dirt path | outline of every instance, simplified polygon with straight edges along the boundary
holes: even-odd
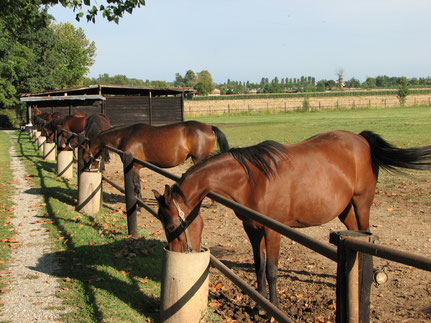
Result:
[[[59,322],[59,314],[65,311],[61,304],[61,300],[54,295],[59,288],[56,278],[52,274],[59,268],[55,258],[46,255],[52,254],[48,235],[42,225],[44,219],[41,215],[40,207],[42,202],[38,189],[33,188],[26,182],[26,173],[23,165],[17,155],[13,144],[18,140],[11,134],[12,145],[10,154],[16,192],[12,199],[14,203],[14,216],[11,221],[17,233],[14,238],[20,242],[13,245],[8,268],[1,274],[6,285],[1,296],[2,307],[0,314],[0,321],[15,322]],[[45,259],[41,263],[39,259]]]

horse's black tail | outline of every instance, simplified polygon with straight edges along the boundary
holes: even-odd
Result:
[[[217,141],[219,147],[221,152],[224,152],[229,150],[230,148],[228,141],[224,134],[220,129],[215,126],[212,126],[212,131],[215,133]]]
[[[422,170],[431,170],[431,146],[407,148],[398,148],[389,143],[378,135],[370,131],[364,131],[359,134],[366,139],[370,147],[373,170],[377,178],[379,168],[394,172],[400,172],[399,168]]]

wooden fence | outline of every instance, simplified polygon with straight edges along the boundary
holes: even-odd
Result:
[[[197,101],[189,100],[185,100],[184,107],[185,116],[190,117],[204,115],[240,113],[277,112],[300,111],[316,111],[324,109],[360,109],[372,107],[400,107],[400,102],[395,95],[387,95],[385,96],[354,96],[294,98],[276,98],[270,99],[266,98],[225,100],[201,100]],[[405,106],[409,106],[426,105],[431,106],[431,95],[412,95],[408,95]]]
[[[252,219],[272,229],[306,247],[332,260],[337,263],[336,304],[336,322],[369,322],[370,294],[373,273],[372,262],[372,256],[378,257],[428,271],[431,271],[431,262],[429,258],[401,251],[391,248],[373,244],[375,236],[368,233],[353,231],[346,231],[331,233],[330,242],[336,245],[336,248],[309,237],[289,227],[255,211],[215,193],[209,192],[208,197],[223,205]],[[123,162],[124,182],[124,188],[102,176],[103,181],[113,186],[125,195],[128,229],[128,233],[133,236],[138,237],[137,224],[137,206],[141,206],[156,218],[158,213],[137,197],[134,191],[132,168],[133,164],[137,163],[174,181],[181,180],[178,176],[144,161],[134,158],[131,154],[108,146],[109,150],[120,155]],[[220,271],[229,279],[279,322],[293,322],[287,315],[264,298],[251,286],[247,284],[215,257],[211,255],[211,264]],[[82,158],[82,149],[79,149],[78,158],[78,174],[84,171],[84,162]],[[71,134],[78,137],[78,141],[81,145],[85,139],[84,135]]]

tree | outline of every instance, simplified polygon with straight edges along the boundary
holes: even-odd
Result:
[[[176,73],[175,75],[175,79],[174,84],[176,86],[182,87],[185,86],[185,82],[183,77],[182,77],[180,73]]]
[[[68,23],[55,25],[53,23],[52,28],[58,37],[58,41],[55,47],[56,52],[60,55],[60,60],[61,64],[58,67],[56,85],[61,88],[71,87],[82,84],[83,79],[85,74],[87,74],[90,66],[94,64],[94,58],[96,50],[95,43],[88,40],[87,39],[84,32],[81,28],[76,29],[72,24]]]
[[[350,80],[346,82],[346,87],[351,88],[358,88],[362,85],[361,84],[359,80],[355,78],[351,78]]]
[[[87,21],[91,21],[94,23],[97,15],[100,13],[105,18],[109,21],[114,21],[115,23],[119,23],[119,19],[122,18],[124,13],[128,13],[131,14],[135,8],[139,8],[145,5],[145,0],[108,0],[107,3],[109,4],[98,4],[96,0],[42,0],[42,3],[48,5],[53,5],[60,4],[64,7],[71,8],[74,12],[77,11],[76,20],[80,21],[80,20],[84,15],[84,11]]]
[[[52,17],[48,15],[46,9],[41,6],[39,1],[23,0],[8,1],[0,0],[0,47],[0,107],[12,107],[19,103],[17,95],[24,92],[34,92],[54,89],[64,86],[77,84],[86,72],[89,65],[92,64],[91,52],[94,56],[94,44],[83,48],[78,48],[86,42],[85,36],[82,31],[75,33],[74,28],[68,28],[69,32],[64,35],[59,31],[64,29],[60,26],[57,30],[50,26]],[[82,52],[87,53],[86,58],[82,58]],[[69,33],[72,37],[66,37]]]
[[[376,88],[376,82],[375,78],[369,77],[368,76],[366,80],[363,84],[364,87],[368,89],[372,89]]]
[[[389,87],[390,85],[389,79],[388,76],[384,75],[382,76],[377,76],[376,79],[376,86],[382,88]]]
[[[16,95],[22,92],[31,92],[54,88],[55,84],[55,74],[54,70],[58,63],[57,56],[54,47],[56,39],[52,30],[49,29],[49,17],[46,11],[40,8],[36,1],[25,0],[7,1],[0,0],[0,39],[0,49],[1,53],[0,58],[0,77],[1,81],[0,94],[0,107],[11,107],[19,102]]]
[[[326,86],[327,80],[321,80],[317,82],[316,89],[317,91],[322,92],[326,91]]]
[[[212,77],[210,73],[206,70],[204,70],[199,73],[198,72],[197,81],[195,88],[199,94],[203,95],[207,95],[213,91],[215,87],[213,83]]]
[[[398,86],[397,96],[399,100],[401,105],[404,106],[406,101],[406,99],[409,93],[408,85],[408,81],[406,77],[402,77],[400,80],[399,87]]]
[[[185,86],[190,87],[194,87],[195,83],[196,85],[197,79],[196,75],[192,70],[188,70],[185,75],[184,78],[184,80]]]

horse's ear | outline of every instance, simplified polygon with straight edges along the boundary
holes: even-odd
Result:
[[[166,184],[165,187],[164,196],[166,197],[170,197],[172,192],[171,191],[171,190],[170,186]]]
[[[172,191],[170,186],[166,184],[165,186],[164,195],[165,202],[168,204],[171,202],[172,198]]]
[[[153,189],[152,191],[157,201],[160,201],[162,197],[162,196],[158,191]]]

